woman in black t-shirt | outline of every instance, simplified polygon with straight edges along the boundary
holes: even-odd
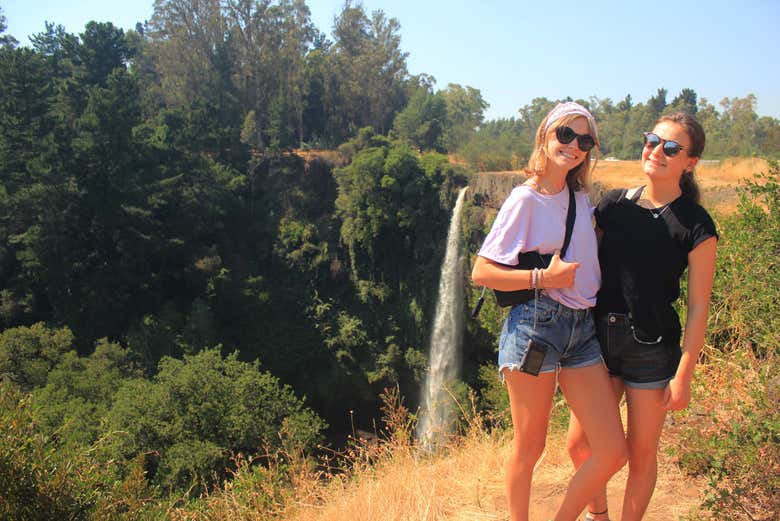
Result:
[[[642,155],[642,167],[647,179],[646,186],[611,191],[604,195],[595,212],[602,274],[602,283],[596,307],[597,329],[603,355],[617,395],[626,394],[628,415],[626,432],[629,449],[629,471],[622,512],[622,521],[641,520],[655,488],[658,444],[667,411],[684,409],[690,401],[690,384],[704,338],[715,266],[717,234],[713,220],[699,204],[699,191],[693,179],[693,170],[703,152],[705,137],[701,125],[689,114],[677,113],[659,118],[652,132],[646,133]],[[590,447],[577,418],[571,415],[567,446],[577,468],[589,457]],[[677,314],[671,305],[679,298],[679,281],[686,267],[688,271],[687,318],[683,334]],[[588,520],[608,520],[605,491],[589,503]]]

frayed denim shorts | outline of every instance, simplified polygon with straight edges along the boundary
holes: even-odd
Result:
[[[622,378],[626,386],[641,389],[663,389],[676,373],[681,357],[681,351],[679,343],[679,335],[652,336],[633,326],[630,316],[624,314],[608,313],[598,319],[597,332],[602,348],[604,359],[611,376]]]
[[[537,299],[512,307],[503,325],[499,343],[498,364],[500,374],[504,369],[519,370],[525,355],[530,338],[546,347],[546,352],[540,373],[554,372],[558,368],[578,368],[602,363],[601,348],[597,339],[592,309],[574,309],[561,304],[541,292]],[[536,313],[536,326],[534,329],[534,313]]]

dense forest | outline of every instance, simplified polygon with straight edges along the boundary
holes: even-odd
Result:
[[[228,476],[233,456],[339,444],[344,433],[373,427],[383,389],[396,386],[414,410],[426,367],[426,348],[450,211],[458,190],[475,171],[521,168],[528,157],[535,127],[557,100],[535,99],[519,109],[517,118],[485,121],[486,102],[477,88],[452,84],[437,90],[434,77],[409,73],[398,21],[348,1],[334,20],[330,39],[313,25],[304,0],[156,0],[151,19],[126,32],[110,23],[89,22],[78,35],[49,23],[24,46],[5,32],[5,19],[0,11],[0,406],[9,445],[37,435],[42,459],[52,462],[49,481],[36,481],[24,462],[0,459],[0,487],[33,504],[46,504],[52,517],[79,518],[101,501],[120,512],[132,510],[127,498],[197,493]],[[662,112],[695,111],[708,133],[707,157],[780,155],[780,120],[756,115],[754,95],[724,99],[717,107],[687,88],[670,100],[662,87],[645,103],[594,98],[578,101],[590,107],[601,124],[602,156],[636,158],[642,134]],[[463,385],[480,388],[480,367],[494,358],[493,332],[472,322],[467,332]],[[78,467],[88,455],[100,461],[77,482],[57,478],[65,460]],[[485,224],[474,219],[463,234],[479,234]],[[12,430],[30,424],[34,432]]]

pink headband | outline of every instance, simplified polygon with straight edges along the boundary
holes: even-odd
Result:
[[[544,130],[545,135],[548,132],[553,123],[565,116],[572,115],[578,115],[586,118],[589,124],[593,138],[598,142],[598,129],[594,118],[590,112],[581,105],[575,102],[566,102],[564,103],[560,103],[549,113]]]

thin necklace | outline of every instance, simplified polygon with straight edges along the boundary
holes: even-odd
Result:
[[[668,208],[670,204],[671,203],[667,203],[661,207],[659,212],[659,208],[647,208],[650,212],[654,219],[658,219]]]
[[[659,207],[654,207],[652,201],[645,197],[643,197],[643,194],[645,187],[643,186],[639,195],[639,200],[637,201],[637,205],[648,210],[654,219],[658,219],[669,207],[674,200],[670,201],[663,205]]]

